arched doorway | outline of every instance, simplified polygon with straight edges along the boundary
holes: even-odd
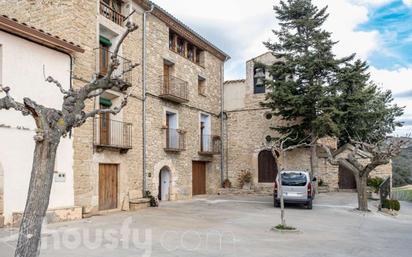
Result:
[[[169,168],[165,167],[164,167],[160,170],[159,175],[159,194],[158,196],[159,200],[164,201],[169,201],[170,199],[170,186],[171,176]]]
[[[354,175],[352,171],[348,169],[341,165],[339,165],[339,179],[338,186],[339,184],[339,189],[354,190],[356,190],[356,180]]]
[[[278,172],[277,165],[276,161],[272,154],[272,152],[268,150],[264,150],[259,153],[258,158],[258,182],[261,183],[271,183],[275,181]]]

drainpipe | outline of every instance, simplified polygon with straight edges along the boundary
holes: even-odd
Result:
[[[225,179],[224,172],[225,165],[224,164],[224,160],[225,156],[224,149],[225,136],[224,131],[224,115],[225,117],[224,108],[224,63],[229,59],[227,56],[224,62],[221,67],[221,80],[220,84],[221,88],[220,87],[221,95],[221,110],[220,115],[221,129],[220,134],[221,132],[221,158],[220,163],[221,183],[221,187],[223,187],[223,183]]]
[[[150,10],[146,11],[144,11],[143,16],[143,48],[142,50],[143,54],[143,58],[142,62],[143,62],[142,74],[143,84],[142,96],[143,102],[142,115],[143,123],[142,121],[143,143],[143,194],[144,198],[146,196],[147,186],[147,161],[146,163],[147,156],[146,152],[147,148],[147,144],[146,121],[146,97],[147,99],[146,92],[147,87],[146,80],[146,73],[147,75],[146,68],[147,68],[146,61],[146,29],[147,15],[153,11],[154,10],[154,6],[152,3]]]

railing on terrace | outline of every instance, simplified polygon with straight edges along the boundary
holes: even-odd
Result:
[[[200,143],[200,149],[199,154],[212,155],[216,154],[220,154],[221,150],[221,140],[220,136],[214,135],[201,135],[200,138],[201,142]]]
[[[160,77],[161,85],[161,90],[160,97],[176,102],[180,103],[187,102],[188,100],[188,82],[176,77],[168,75],[163,75]]]
[[[97,64],[99,68],[98,72],[100,76],[103,76],[107,74],[109,67],[109,66],[113,52],[109,51],[106,47],[100,47],[95,49],[97,59],[96,57]],[[127,72],[123,74],[123,72],[129,69],[131,64],[133,63],[129,60],[118,55],[118,59],[120,63],[119,67],[113,72],[112,77],[117,77],[117,76],[125,82],[131,84],[132,82],[132,71]]]
[[[121,149],[126,150],[132,148],[132,124],[108,119],[103,116],[94,119],[93,134],[93,141],[95,146],[100,147],[104,147]]]
[[[100,4],[100,14],[106,18],[121,26],[123,26],[123,24],[125,20],[125,16],[124,16],[119,12],[115,10],[111,7],[105,3],[101,1]]]
[[[178,129],[165,128],[165,132],[166,140],[166,144],[165,151],[172,151],[176,152],[185,150],[185,136],[184,132]]]

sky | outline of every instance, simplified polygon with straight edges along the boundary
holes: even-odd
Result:
[[[365,60],[370,64],[371,79],[383,89],[392,91],[395,99],[394,103],[406,107],[404,116],[399,119],[404,122],[404,126],[394,133],[401,136],[412,133],[412,0],[312,0],[314,4],[320,7],[328,6],[329,18],[324,25],[325,29],[333,33],[333,39],[340,42],[335,46],[334,51],[337,56],[347,56],[355,52],[358,58]],[[245,62],[267,51],[262,42],[274,40],[273,30],[279,27],[272,7],[280,0],[212,0],[204,1],[182,0],[155,0],[155,2],[221,49],[230,55],[231,59],[225,64],[225,80],[245,78]]]

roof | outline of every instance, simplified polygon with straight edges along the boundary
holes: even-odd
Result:
[[[224,82],[224,84],[228,84],[241,83],[245,83],[246,80],[244,79],[239,79],[237,80],[228,80]]]
[[[20,23],[17,19],[11,18],[5,15],[0,15],[0,30],[16,35],[34,42],[69,54],[74,52],[78,52],[82,53],[85,51],[80,46],[59,37],[46,32],[41,29],[31,26],[25,23]]]
[[[152,14],[167,24],[171,28],[184,37],[188,40],[214,55],[223,61],[227,61],[230,57],[230,56],[210,42],[178,19],[158,5],[152,1],[148,0],[134,0],[139,4],[146,10],[150,10],[153,5],[154,8]]]

